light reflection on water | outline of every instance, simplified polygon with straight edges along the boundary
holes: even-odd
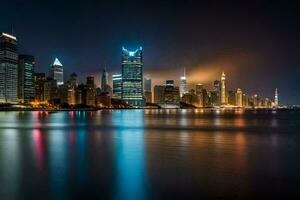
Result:
[[[200,110],[124,110],[89,112],[78,111],[64,112],[0,112],[0,193],[1,199],[54,199],[77,198],[131,199],[213,197],[241,198],[272,197],[299,195],[296,186],[300,184],[299,159],[300,140],[298,130],[300,123],[300,114],[291,115],[287,112],[265,113],[251,113],[236,111],[229,112],[221,111],[219,113]]]

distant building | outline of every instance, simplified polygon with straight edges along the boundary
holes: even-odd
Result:
[[[147,103],[152,103],[152,94],[151,87],[152,89],[151,84],[151,80],[152,82],[151,78],[147,77],[145,77],[144,80],[144,93],[145,99]]]
[[[179,87],[175,87],[174,85],[174,81],[172,80],[168,80],[167,79],[166,84],[164,95],[164,103],[167,104],[179,104],[180,100],[180,96]]]
[[[46,101],[50,102],[56,98],[57,98],[58,89],[57,86],[57,81],[49,77],[44,81],[44,95],[43,100]]]
[[[94,77],[90,76],[87,77],[86,88],[86,105],[91,106],[95,106],[95,92]]]
[[[277,107],[278,107],[279,103],[278,91],[276,87],[274,97],[274,106]]]
[[[236,99],[235,92],[231,90],[229,91],[228,92],[228,97],[227,95],[228,100],[227,101],[229,105],[234,106],[236,105]]]
[[[243,107],[243,94],[241,89],[239,87],[236,92],[236,106],[241,107]]]
[[[243,96],[243,100],[242,98],[243,103],[243,107],[248,107],[249,106],[248,103],[248,99],[246,94],[244,92]]]
[[[17,44],[17,40],[15,36],[6,33],[2,33],[0,36],[0,103],[10,103],[15,104],[17,103],[18,85],[18,63]]]
[[[35,94],[35,100],[38,101],[44,101],[44,83],[46,79],[45,73],[35,73],[34,78]]]
[[[196,95],[201,93],[202,92],[204,88],[203,84],[197,84],[196,87]]]
[[[84,104],[86,105],[86,86],[83,84],[79,84],[81,85],[78,85],[75,91],[75,101],[77,105]]]
[[[163,85],[155,85],[154,88],[154,103],[160,104],[164,104],[165,102],[165,87],[167,86]]]
[[[105,70],[107,69],[104,69],[102,75],[101,81],[101,85],[102,93],[104,93],[109,94],[111,90],[110,85],[109,87],[108,72]]]
[[[226,76],[224,72],[223,71],[221,78],[221,104],[224,105],[227,103],[226,100]]]
[[[55,60],[51,66],[50,65],[49,76],[50,77],[58,82],[57,83],[58,86],[64,84],[63,77],[63,66],[60,61],[56,58],[55,59]]]
[[[187,86],[187,82],[186,71],[184,67],[184,72],[183,76],[180,77],[180,96],[181,98],[184,94],[188,92]]]
[[[120,74],[114,74],[116,75],[112,75],[113,89],[113,98],[121,99],[122,97],[122,75]]]
[[[35,97],[34,75],[34,70],[35,60],[33,56],[27,55],[19,55],[18,66],[18,98],[20,102],[25,103],[29,103],[33,101],[34,101]]]
[[[134,51],[129,51],[123,47],[122,50],[122,99],[128,104],[135,107],[143,107],[145,104],[143,92],[143,54],[142,47],[139,48]]]
[[[216,106],[220,106],[221,102],[221,95],[220,97],[221,91],[221,82],[219,80],[215,80],[213,84],[213,88],[214,98],[212,101],[212,103]]]

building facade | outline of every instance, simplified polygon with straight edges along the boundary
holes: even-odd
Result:
[[[226,76],[224,72],[223,71],[221,78],[221,105],[226,105],[227,101],[226,103],[227,96],[226,98]]]
[[[239,107],[243,107],[243,94],[241,89],[239,87],[236,92],[236,106]]]
[[[134,107],[142,107],[146,104],[145,103],[143,92],[143,54],[142,47],[139,48],[134,51],[130,51],[126,49],[123,46],[122,51],[122,93],[121,95],[123,100],[128,104]]]
[[[49,77],[50,77],[55,80],[57,81],[57,86],[63,85],[64,84],[63,77],[63,66],[60,61],[56,58],[55,59],[53,63],[50,67],[49,73]]]
[[[147,103],[152,103],[152,89],[151,82],[152,82],[151,78],[147,77],[145,77],[144,80],[144,93],[145,99]]]
[[[90,76],[87,77],[86,88],[86,105],[89,106],[93,106],[91,107],[95,106],[95,92],[94,77]]]
[[[44,83],[46,79],[45,73],[35,73],[34,78],[35,94],[35,101],[44,101]]]
[[[183,76],[180,77],[180,97],[181,97],[188,92],[187,83],[186,71],[184,67],[184,72]]]
[[[164,104],[165,102],[165,87],[167,86],[163,85],[155,85],[154,88],[154,103],[159,104]]]
[[[35,100],[35,93],[34,76],[34,72],[35,60],[33,56],[29,55],[19,55],[18,64],[18,98],[21,103],[29,103]]]
[[[15,36],[6,33],[2,33],[0,36],[0,103],[7,103],[16,104],[18,101],[17,97],[18,95],[18,63],[17,44],[17,40]]]
[[[109,85],[108,71],[107,73],[106,69],[104,69],[102,74],[101,81],[101,87],[102,93],[109,94],[111,91],[111,89]]]
[[[120,74],[114,74],[116,75],[112,75],[113,91],[113,98],[120,99],[122,98],[122,75]]]

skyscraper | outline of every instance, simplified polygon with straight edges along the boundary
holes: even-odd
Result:
[[[102,93],[109,94],[110,92],[110,90],[108,78],[108,71],[107,73],[106,69],[104,69],[102,74],[101,83],[101,87]]]
[[[17,103],[17,91],[18,85],[17,87],[18,79],[18,63],[17,44],[17,40],[15,36],[6,33],[2,33],[0,36],[0,103],[13,103],[13,104]]]
[[[167,86],[163,85],[155,85],[154,88],[154,102],[158,104],[163,104],[165,101],[165,87]]]
[[[45,73],[35,73],[34,79],[35,93],[35,100],[38,101],[44,101],[44,83],[46,79]]]
[[[64,83],[63,78],[63,66],[60,61],[56,58],[55,59],[53,63],[50,67],[49,73],[49,77],[50,77],[58,82],[57,83],[58,86],[63,84]]]
[[[95,90],[94,81],[94,77],[90,76],[87,77],[86,88],[86,105],[91,106],[95,106]]]
[[[151,80],[152,82],[151,78],[147,77],[145,77],[144,80],[144,95],[147,103],[152,103],[152,92],[151,87],[152,89],[151,84]]]
[[[113,98],[121,99],[122,95],[122,75],[120,74],[114,74],[116,75],[112,75],[113,89]]]
[[[276,87],[275,91],[274,100],[274,106],[277,107],[278,107],[279,103],[278,91]]]
[[[164,95],[164,103],[167,104],[171,104],[176,105],[174,104],[179,104],[180,100],[180,96],[179,87],[175,87],[174,84],[174,80],[168,80],[167,79],[166,84]]]
[[[123,46],[122,51],[122,99],[128,104],[135,107],[141,107],[145,105],[145,103],[143,95],[143,56],[142,47],[139,48],[134,51],[130,51],[126,49]]]
[[[188,92],[187,88],[187,84],[186,71],[184,67],[184,72],[183,76],[180,77],[180,97],[181,97],[186,93]]]
[[[221,104],[224,105],[226,104],[226,76],[224,72],[223,71],[221,78]]]
[[[214,101],[213,102],[214,105],[219,106],[221,103],[221,96],[220,98],[221,90],[221,82],[219,80],[215,80],[213,84],[213,90],[215,97]]]
[[[241,89],[239,87],[236,92],[236,106],[241,107],[243,107],[243,94]]]
[[[35,96],[34,76],[34,70],[35,60],[33,56],[27,55],[19,55],[18,66],[18,99],[23,103],[28,103],[34,100]]]

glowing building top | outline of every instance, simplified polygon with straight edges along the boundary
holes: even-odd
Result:
[[[180,77],[180,97],[182,97],[185,93],[189,92],[187,90],[187,81],[186,74],[186,70],[184,67],[184,71],[183,76]]]
[[[63,66],[59,60],[57,59],[59,58],[55,58],[54,63],[53,61],[53,66],[61,66],[62,67]]]

